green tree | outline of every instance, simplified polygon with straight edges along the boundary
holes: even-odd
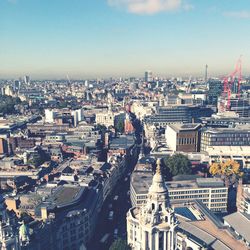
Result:
[[[105,125],[97,124],[96,127],[96,129],[100,130],[102,133],[105,133],[107,129]]]
[[[110,250],[131,250],[131,247],[128,246],[125,240],[123,240],[119,238],[113,242],[109,249]]]
[[[119,119],[115,125],[115,129],[117,133],[118,132],[123,133],[124,131],[124,120],[121,118],[119,118]]]
[[[191,174],[192,170],[191,166],[192,166],[190,161],[187,157],[187,156],[180,154],[175,154],[175,155],[163,158],[163,173],[167,179],[171,179],[173,176],[187,174]]]

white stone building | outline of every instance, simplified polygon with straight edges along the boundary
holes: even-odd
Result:
[[[171,207],[169,201],[168,191],[163,178],[161,174],[160,166],[160,162],[158,159],[156,173],[153,178],[153,181],[148,194],[147,203],[142,208],[134,207],[129,210],[127,214],[127,226],[128,244],[135,250],[156,250],[160,249],[165,250],[175,250],[175,229],[177,225],[177,221],[175,216],[174,211]]]

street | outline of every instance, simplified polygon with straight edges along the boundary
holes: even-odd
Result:
[[[89,250],[104,250],[109,249],[113,241],[117,238],[121,238],[125,240],[127,236],[126,229],[126,214],[131,206],[130,199],[128,192],[130,188],[130,175],[134,168],[137,162],[137,156],[136,159],[131,160],[128,165],[123,178],[118,182],[115,189],[111,195],[107,199],[104,204],[99,216],[99,220],[96,227],[94,239],[91,242],[91,246],[88,247]],[[110,211],[114,211],[113,219],[110,221],[109,216]],[[103,237],[106,238],[107,238],[104,243],[100,242]],[[118,229],[117,236],[116,234],[114,238],[114,233],[115,229]],[[137,150],[137,145],[134,149]],[[104,236],[108,234],[108,236],[104,237]],[[118,197],[118,199],[113,199]]]

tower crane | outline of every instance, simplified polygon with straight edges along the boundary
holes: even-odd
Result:
[[[227,108],[229,109],[231,105],[231,95],[233,83],[234,83],[237,78],[238,83],[237,87],[237,91],[238,97],[240,94],[240,86],[242,79],[242,55],[241,55],[236,64],[235,69],[233,72],[223,79],[224,90],[224,94],[226,98],[227,96]]]

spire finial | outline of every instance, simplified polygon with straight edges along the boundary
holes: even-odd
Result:
[[[156,165],[157,163],[156,172],[157,174],[161,174],[161,160],[159,159],[157,159]]]

